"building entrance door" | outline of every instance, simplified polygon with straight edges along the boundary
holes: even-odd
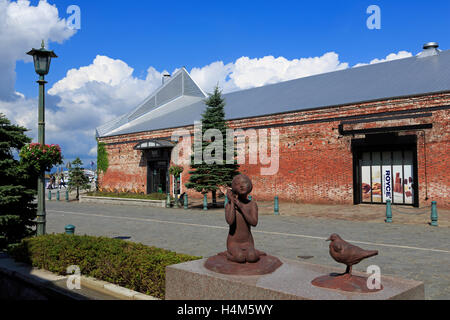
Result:
[[[391,150],[384,150],[362,151],[357,153],[358,173],[358,188],[360,203],[386,203],[389,199],[393,204],[408,205],[416,205],[416,180],[415,173],[417,168],[413,150],[409,149],[393,149]]]
[[[168,162],[166,161],[149,161],[148,164],[148,178],[147,191],[150,195],[150,193],[167,193],[167,178],[168,168],[167,170]]]

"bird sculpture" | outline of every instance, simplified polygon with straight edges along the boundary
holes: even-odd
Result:
[[[331,242],[329,247],[330,255],[336,262],[344,264],[347,266],[346,272],[342,275],[349,279],[352,275],[352,266],[358,263],[367,258],[378,255],[378,251],[374,250],[365,250],[357,246],[351,244],[343,240],[338,234],[333,234],[326,240]]]

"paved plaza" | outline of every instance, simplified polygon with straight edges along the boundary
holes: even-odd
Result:
[[[425,282],[425,294],[427,299],[450,299],[450,229],[446,227],[432,227],[425,224],[386,224],[382,222],[352,221],[345,219],[328,219],[313,217],[281,215],[273,216],[267,212],[260,215],[259,226],[252,230],[257,248],[272,255],[329,266],[340,266],[328,255],[328,243],[324,240],[332,233],[338,233],[346,240],[367,249],[379,250],[379,255],[364,261],[355,267],[355,270],[364,272],[369,265],[379,265],[383,274]],[[66,224],[76,225],[76,234],[81,235],[85,234],[120,238],[183,253],[208,257],[224,250],[228,229],[224,219],[223,209],[204,211],[192,209],[188,210],[178,209],[144,208],[128,206],[100,205],[47,201],[47,233],[62,233]],[[336,213],[342,206],[330,206]]]
[[[279,207],[280,214],[284,216],[294,216],[307,218],[332,219],[351,221],[358,221],[372,223],[384,223],[386,216],[386,205],[382,204],[378,205],[361,204],[357,205],[309,204],[289,202],[280,202]],[[402,206],[392,205],[392,211],[394,223],[428,226],[431,220],[431,206],[427,206],[416,208],[409,206]],[[439,226],[450,228],[450,210],[441,208],[438,202],[437,207],[439,218]],[[260,215],[273,215],[274,211],[274,201],[257,201]],[[196,199],[189,199],[190,205],[198,209],[202,209],[203,205],[202,200]],[[223,201],[218,204],[224,204]]]

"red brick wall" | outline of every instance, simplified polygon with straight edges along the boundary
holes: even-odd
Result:
[[[431,117],[404,119],[350,125],[351,129],[365,129],[373,127],[386,127],[432,123],[434,128],[416,131],[400,131],[400,135],[417,135],[419,194],[420,206],[428,205],[435,199],[440,207],[450,208],[449,141],[450,131],[449,126],[450,110],[424,110],[424,108],[450,105],[450,94],[447,93],[350,105],[238,120],[228,122],[231,128],[251,128],[263,126],[274,126],[280,133],[280,165],[278,174],[271,176],[260,176],[260,165],[242,165],[240,171],[250,176],[254,184],[253,197],[262,200],[271,200],[275,194],[282,200],[310,203],[330,203],[353,204],[353,157],[351,149],[351,140],[355,138],[364,138],[364,135],[340,135],[338,129],[343,117],[395,112],[405,110],[417,109],[421,112],[433,112]],[[143,192],[146,190],[146,166],[140,166],[142,152],[133,150],[137,140],[156,138],[169,138],[172,133],[172,129],[103,138],[99,140],[107,144],[110,165],[106,174],[99,177],[100,186],[105,189],[120,189]],[[182,179],[183,183],[187,181],[189,168],[186,166]],[[190,196],[199,197],[200,195],[189,191]],[[192,134],[193,126],[186,127]],[[324,122],[310,123],[316,120]]]
[[[418,141],[419,184],[420,200],[425,199],[425,194],[426,190],[429,199],[426,203],[427,205],[432,201],[437,201],[439,207],[450,208],[450,122],[450,109],[433,112],[433,130],[425,130],[425,135],[426,147],[424,143],[423,133],[418,134],[422,136]],[[425,168],[427,175],[426,183],[427,181],[428,191],[425,187]],[[426,159],[426,168],[425,165],[425,149],[427,154]]]

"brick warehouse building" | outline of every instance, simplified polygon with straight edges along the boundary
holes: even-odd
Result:
[[[260,200],[272,200],[274,195],[278,195],[280,200],[313,203],[358,204],[363,203],[383,203],[390,198],[394,204],[418,206],[425,206],[436,200],[440,207],[450,208],[449,150],[450,62],[450,50],[440,51],[435,43],[428,43],[420,54],[413,57],[342,70],[225,94],[225,111],[229,127],[245,129],[279,129],[279,173],[270,177],[261,175],[259,165],[241,165],[240,171],[250,176],[254,183],[253,196]],[[203,101],[207,95],[196,84],[183,67],[171,76],[166,76],[161,87],[135,109],[113,121],[97,128],[97,139],[106,144],[109,162],[107,173],[99,175],[99,185],[101,189],[150,193],[160,191],[174,191],[174,181],[169,176],[170,152],[174,145],[169,139],[176,128],[188,129],[193,135],[194,121],[199,121],[206,107]],[[181,191],[195,197],[202,197],[182,186],[188,179],[188,166],[181,176]]]

